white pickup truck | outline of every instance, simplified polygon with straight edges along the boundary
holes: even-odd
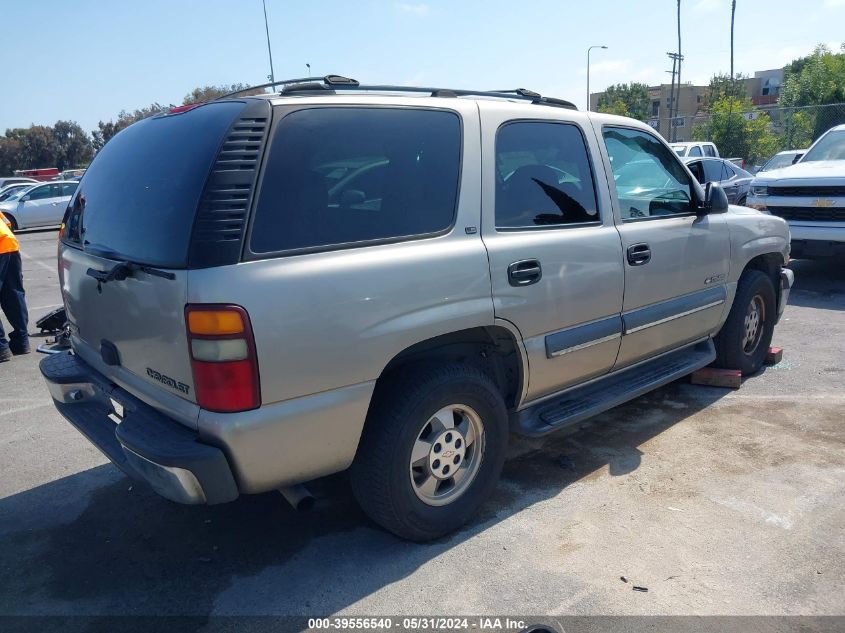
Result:
[[[790,224],[792,256],[798,258],[818,258],[845,254],[845,125],[839,125],[829,130],[818,139],[797,163],[783,168],[764,172],[752,181],[747,206],[761,210],[785,219]]]

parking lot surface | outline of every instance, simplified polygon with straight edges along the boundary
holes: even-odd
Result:
[[[773,343],[785,349],[783,362],[747,379],[738,392],[677,382],[564,433],[537,440],[514,439],[499,491],[470,525],[450,537],[425,545],[402,542],[369,522],[355,504],[343,474],[316,483],[317,507],[309,513],[297,514],[275,493],[243,498],[219,507],[191,507],[172,504],[126,478],[56,412],[38,372],[39,354],[16,358],[0,368],[0,615],[59,615],[162,614],[194,615],[463,614],[516,613],[554,614],[845,615],[842,572],[845,567],[845,269],[841,262],[793,262],[797,282]],[[56,266],[56,231],[28,232],[20,235],[31,322],[60,303]],[[647,587],[649,592],[632,592],[632,585]]]

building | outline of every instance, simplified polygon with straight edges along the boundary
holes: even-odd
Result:
[[[692,141],[692,132],[694,127],[702,123],[706,115],[701,111],[709,92],[709,86],[686,83],[681,85],[677,97],[679,106],[675,117],[671,120],[669,115],[672,96],[672,84],[649,86],[648,91],[650,103],[649,117],[646,122],[657,130],[665,139],[672,141]],[[783,68],[756,72],[753,77],[745,79],[745,88],[754,105],[764,109],[774,107],[777,103],[784,75]],[[598,100],[605,92],[590,93],[590,110],[598,110]]]
[[[691,140],[695,115],[698,114],[709,90],[709,86],[696,86],[690,83],[680,85],[680,90],[677,97],[679,105],[678,112],[674,120],[670,120],[669,114],[672,103],[672,84],[663,84],[656,86],[649,86],[648,91],[650,106],[649,117],[646,122],[657,130],[666,140],[684,141]],[[594,111],[598,109],[598,101],[604,92],[590,94],[590,109]],[[674,139],[671,133],[673,124],[676,129]]]
[[[754,73],[754,77],[746,80],[746,87],[754,105],[762,108],[769,107],[776,105],[780,92],[784,77],[784,71],[782,68],[763,71],[758,71]]]

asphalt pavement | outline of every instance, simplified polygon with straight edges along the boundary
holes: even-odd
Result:
[[[307,514],[295,513],[277,493],[246,497],[219,507],[191,507],[172,504],[126,478],[56,412],[37,370],[39,354],[16,358],[0,368],[0,615],[175,615],[486,614],[493,613],[714,615],[845,615],[845,435],[843,354],[845,335],[845,266],[840,262],[793,262],[797,282],[774,342],[785,349],[783,363],[747,379],[738,392],[677,382],[611,411],[569,432],[537,440],[514,439],[501,486],[472,523],[454,535],[426,545],[406,543],[375,527],[356,506],[344,474],[316,482],[317,507]],[[31,231],[20,235],[31,322],[60,303],[56,266],[56,231]]]

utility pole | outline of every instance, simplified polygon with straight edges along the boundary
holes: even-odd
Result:
[[[677,93],[675,101],[675,116],[677,116],[680,99],[681,85],[681,68],[683,57],[681,47],[681,27],[680,14],[681,0],[677,0],[677,31],[678,35],[677,68]],[[676,142],[676,127],[672,125],[672,140]]]
[[[669,128],[666,137],[671,143],[675,137],[673,120],[677,114],[678,97],[680,96],[680,82],[678,82],[677,95],[675,89],[675,84],[676,74],[679,78],[679,71],[681,56],[677,53],[667,52],[667,56],[673,60],[673,66],[671,71],[666,71],[672,73],[672,81],[670,90],[669,109]]]
[[[587,48],[587,99],[586,110],[590,111],[591,106],[590,101],[590,51],[595,48],[606,49],[609,48],[604,45],[594,45]]]
[[[736,4],[736,0],[732,0],[731,15],[730,47],[730,70],[731,80],[733,83],[734,77],[734,24]]]
[[[266,0],[262,0],[263,7],[264,13],[265,27],[267,42],[269,59],[270,67],[270,73],[269,78],[271,83],[275,82],[273,64],[272,54],[270,41],[269,30],[266,8]]]

